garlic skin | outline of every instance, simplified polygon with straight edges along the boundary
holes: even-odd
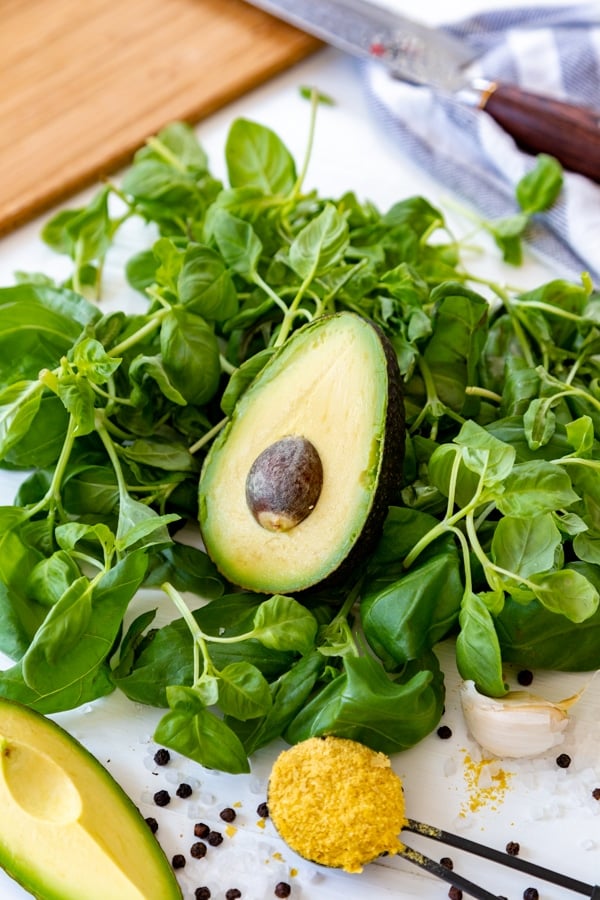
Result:
[[[499,699],[488,697],[478,692],[473,681],[466,681],[461,684],[460,695],[465,722],[472,736],[482,748],[498,757],[521,758],[538,755],[562,743],[568,722],[567,709],[579,699],[580,694],[557,702],[553,702],[525,691],[511,691]]]

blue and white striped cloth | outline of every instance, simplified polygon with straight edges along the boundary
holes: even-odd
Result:
[[[533,158],[519,150],[512,139],[482,110],[464,106],[420,86],[409,85],[393,79],[378,64],[367,64],[365,69],[368,92],[376,108],[399,140],[402,150],[437,180],[476,207],[486,218],[497,218],[517,212],[514,190],[517,181],[533,164]],[[581,5],[532,7],[486,12],[448,26],[446,30],[469,43],[480,53],[473,74],[508,83],[579,104],[600,108],[600,1]],[[585,270],[600,284],[600,186],[582,176],[565,173],[565,185],[559,200],[548,213],[537,216],[528,233],[529,242],[543,255],[556,262],[570,276],[578,279]]]

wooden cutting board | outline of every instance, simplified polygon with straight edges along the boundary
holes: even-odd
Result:
[[[319,42],[240,0],[0,0],[0,235],[127,163],[145,139],[169,122],[178,119],[194,123],[316,50]]]

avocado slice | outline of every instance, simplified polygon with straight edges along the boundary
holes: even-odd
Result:
[[[14,700],[0,699],[0,866],[34,896],[46,900],[181,900],[182,894],[171,866],[140,812],[104,767],[75,739],[53,721]]]
[[[404,413],[402,383],[393,346],[373,322],[347,311],[314,320],[294,333],[267,363],[237,403],[230,420],[212,446],[203,465],[199,487],[200,528],[206,550],[223,575],[235,585],[258,592],[294,594],[341,579],[361,561],[377,541],[390,503],[396,500],[400,490],[404,448]]]

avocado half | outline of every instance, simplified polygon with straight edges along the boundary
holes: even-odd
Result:
[[[19,703],[0,697],[0,866],[35,897],[46,900],[181,900],[182,894],[169,861],[137,808],[104,767],[75,739],[53,721]]]
[[[314,320],[294,333],[267,363],[238,402],[230,420],[209,451],[202,470],[199,487],[200,530],[207,552],[227,580],[247,590],[270,593],[297,593],[344,577],[372,548],[379,536],[388,507],[400,492],[405,436],[402,382],[394,349],[377,325],[349,311]]]

